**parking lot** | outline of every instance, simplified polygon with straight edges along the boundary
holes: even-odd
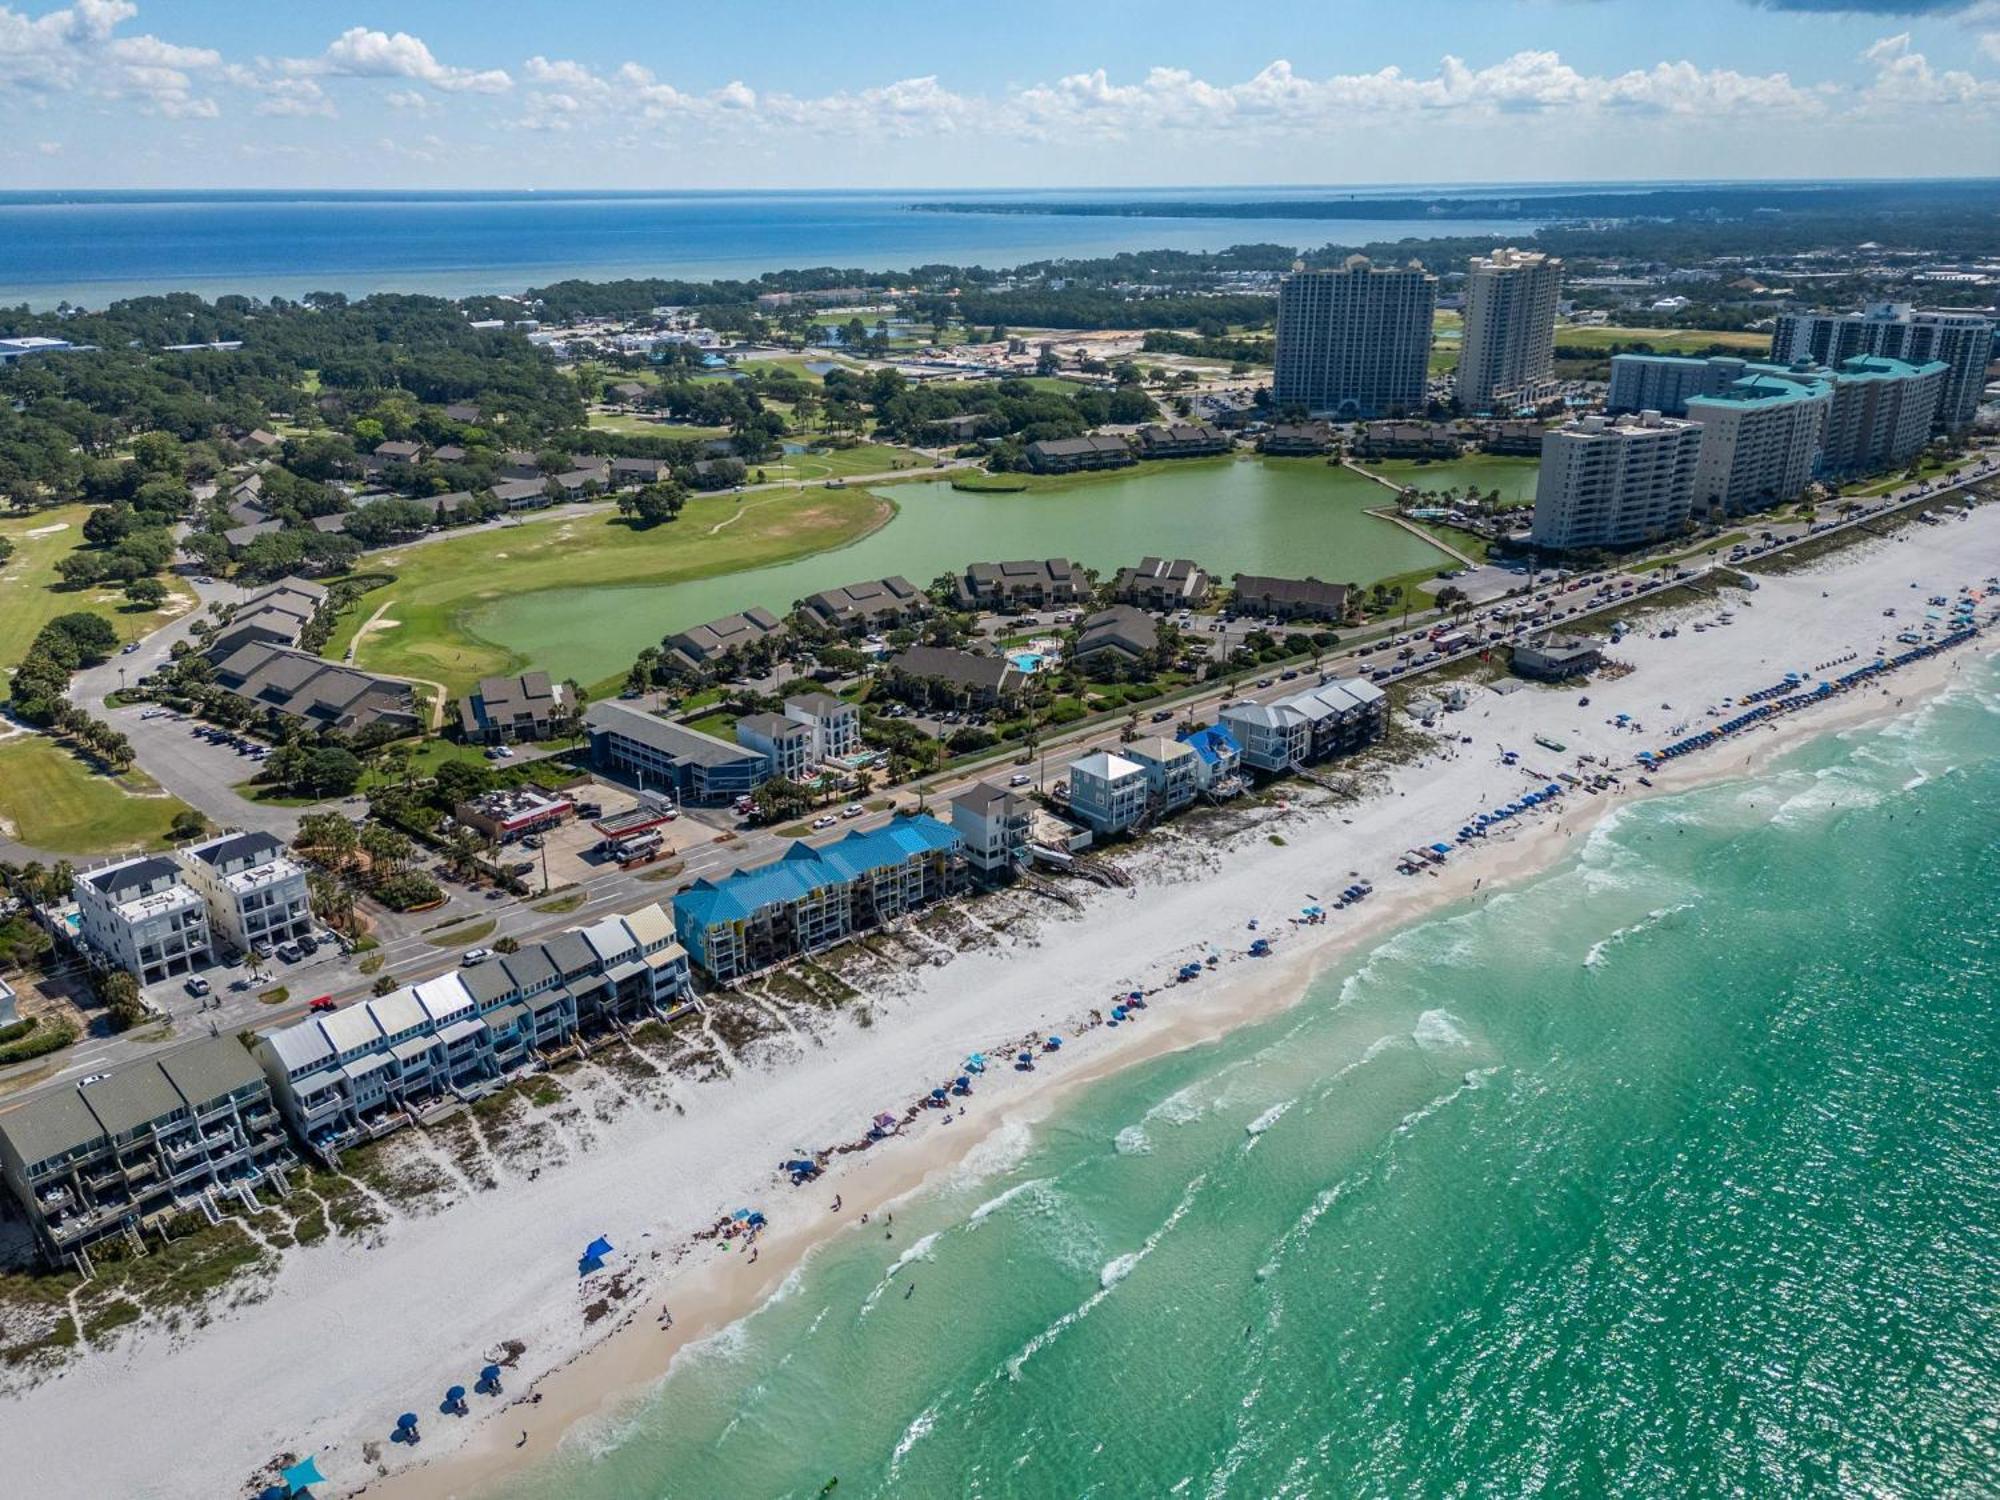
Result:
[[[568,794],[581,811],[552,829],[509,844],[502,852],[502,861],[535,888],[540,888],[545,867],[549,889],[582,884],[619,868],[617,860],[601,850],[603,838],[594,823],[638,810],[640,803],[633,791],[611,783],[593,780],[571,788]],[[725,809],[684,810],[654,829],[662,838],[661,859],[676,858],[693,848],[713,841],[734,829],[738,820]]]

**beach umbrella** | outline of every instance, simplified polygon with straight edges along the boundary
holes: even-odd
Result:
[[[259,1500],[288,1500],[292,1492],[286,1485],[272,1485],[259,1492]]]
[[[1032,1054],[1026,1051],[1022,1051],[1017,1056],[1017,1062],[1024,1063],[1028,1063],[1032,1062]]]
[[[445,1395],[445,1405],[452,1411],[462,1413],[465,1406],[466,1389],[461,1385],[454,1385],[449,1387]]]
[[[414,1413],[405,1412],[399,1416],[396,1423],[397,1431],[404,1433],[414,1433],[418,1426],[418,1416]]]
[[[323,1484],[327,1481],[317,1468],[315,1456],[310,1456],[280,1471],[280,1478],[287,1493],[296,1495],[314,1485]]]
[[[1044,1045],[1049,1050],[1058,1050],[1062,1044],[1062,1038],[1058,1035],[1052,1035],[1046,1041]]]
[[[487,1364],[481,1370],[479,1380],[480,1387],[496,1394],[500,1391],[502,1376],[501,1367],[497,1364]]]
[[[733,1219],[739,1221],[747,1220],[751,1215],[751,1211],[746,1208],[740,1208],[731,1215]]]

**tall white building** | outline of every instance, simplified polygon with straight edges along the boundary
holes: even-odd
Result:
[[[1985,382],[1985,369],[1994,356],[1994,321],[1983,315],[1969,312],[1916,310],[1906,304],[1878,303],[1852,314],[1800,313],[1780,315],[1773,333],[1773,360],[1787,363],[1806,359],[1833,368],[1858,355],[1883,356],[1919,365],[1938,360],[1948,367],[1934,422],[1939,430],[1956,430],[1972,423]]]
[[[165,855],[146,855],[120,861],[75,875],[72,890],[78,905],[80,938],[104,962],[131,974],[142,983],[152,983],[204,967],[213,960],[207,907],[201,895],[182,882],[180,865]]]
[[[1734,515],[1790,501],[1801,494],[1814,477],[1833,406],[1833,385],[1823,377],[1787,378],[1771,374],[1755,374],[1736,381],[1720,392],[1690,398],[1686,404],[1687,419],[1700,424],[1702,436],[1695,481],[1695,509]]]
[[[1358,419],[1413,414],[1425,405],[1437,281],[1420,267],[1375,267],[1363,256],[1354,256],[1339,270],[1296,271],[1282,279],[1279,290],[1273,395],[1279,407],[1298,406],[1313,414]]]
[[[1559,551],[1630,546],[1671,535],[1689,519],[1693,503],[1695,475],[1703,434],[1697,423],[1649,412],[1623,417],[1588,416],[1545,434],[1531,534],[1536,547]]]
[[[1554,338],[1563,262],[1540,252],[1496,248],[1490,255],[1472,258],[1468,270],[1462,349],[1455,382],[1455,402],[1461,412],[1490,412],[1543,400],[1554,388]]]
[[[213,932],[239,951],[248,952],[260,946],[270,947],[311,934],[312,920],[306,875],[302,866],[290,858],[281,842],[266,832],[224,834],[181,850],[178,856],[186,882],[203,897],[208,907]]]
[[[1845,360],[1833,374],[1834,404],[1823,443],[1821,471],[1833,478],[1879,473],[1904,466],[1921,454],[1937,422],[1936,414],[1949,389],[1950,366],[1935,360],[1920,364],[1879,356],[1858,356]]]

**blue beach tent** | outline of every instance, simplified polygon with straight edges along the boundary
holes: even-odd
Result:
[[[285,1487],[285,1493],[296,1495],[307,1490],[312,1486],[327,1483],[324,1477],[318,1470],[315,1457],[309,1456],[299,1462],[281,1471],[280,1477]]]

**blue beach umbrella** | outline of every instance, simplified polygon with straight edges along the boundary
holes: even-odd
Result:
[[[315,1457],[309,1456],[293,1465],[280,1471],[285,1493],[297,1494],[314,1485],[326,1483],[325,1477],[318,1470]]]

